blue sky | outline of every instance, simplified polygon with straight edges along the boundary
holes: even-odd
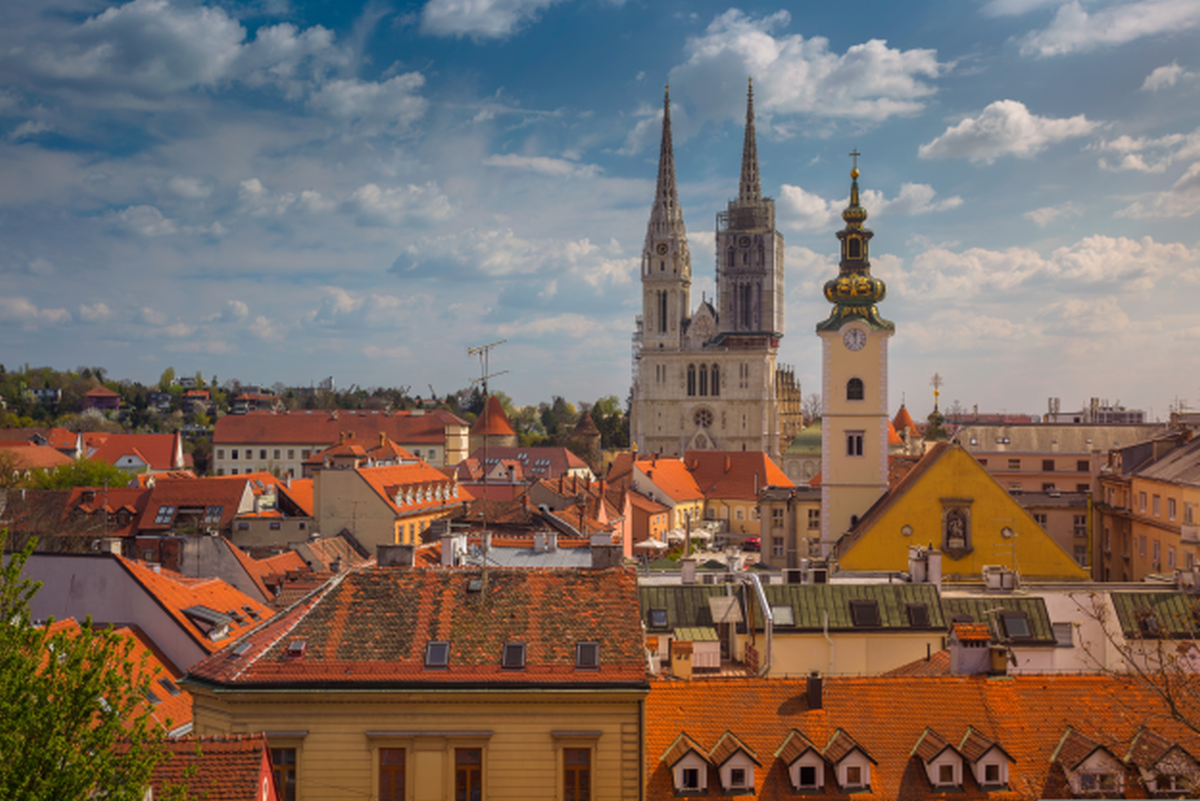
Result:
[[[891,405],[928,413],[932,373],[945,378],[944,398],[991,411],[1043,411],[1049,395],[1071,408],[1094,396],[1163,414],[1175,399],[1200,406],[1200,316],[1200,4],[1192,0],[934,0],[922,3],[722,3],[662,0],[431,0],[415,3],[46,0],[0,8],[0,363],[106,366],[113,376],[153,382],[165,367],[257,383],[309,384],[332,374],[340,386],[410,385],[414,394],[458,390],[480,371],[466,348],[507,338],[491,357],[496,386],[522,404],[561,395],[574,402],[629,391],[632,321],[641,308],[637,266],[653,194],[663,85],[670,82],[680,194],[693,252],[693,305],[713,289],[713,217],[737,191],[747,76],[755,77],[761,172],[787,243],[787,328],[779,359],[793,365],[806,393],[820,390],[816,322],[828,314],[819,286],[836,272],[834,232],[848,193],[849,150],[858,148],[876,271],[890,286],[882,312],[898,324],[891,350]]]

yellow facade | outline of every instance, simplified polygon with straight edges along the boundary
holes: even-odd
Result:
[[[823,362],[822,469],[821,483],[823,496],[822,541],[830,543],[852,528],[855,523],[888,488],[888,414],[887,405],[888,341],[893,331],[874,329],[860,321],[846,323],[838,331],[821,331]],[[862,335],[858,340],[849,336],[852,331]],[[851,391],[851,384],[856,381],[858,392]]]
[[[1024,577],[1042,580],[1085,580],[1088,572],[1073,560],[964,448],[956,445],[940,445],[924,458],[934,461],[914,467],[922,472],[910,483],[902,483],[871,519],[863,522],[866,528],[844,543],[839,562],[841,569],[856,571],[907,571],[909,545],[931,545],[943,552],[942,572],[946,580],[980,580],[984,566],[1003,565],[1016,570]]]
[[[377,491],[361,478],[357,470],[328,469],[318,471],[314,480],[314,518],[318,531],[328,536],[335,536],[344,530],[348,531],[372,552],[377,545],[406,544],[417,544],[421,542],[420,534],[435,520],[447,515],[452,507],[461,504],[465,496],[448,499],[445,504],[432,508],[420,508],[400,515]]]
[[[926,657],[941,650],[945,634],[942,630],[901,633],[859,633],[831,632],[828,640],[823,633],[788,633],[775,629],[773,636],[772,664],[768,678],[796,678],[810,675],[814,670],[825,675],[846,675],[867,676],[878,675]]]
[[[482,799],[564,799],[564,749],[583,749],[588,753],[590,799],[639,799],[642,785],[641,763],[644,723],[641,712],[645,692],[628,690],[456,691],[267,691],[245,690],[218,692],[206,687],[190,686],[194,699],[194,734],[206,735],[266,732],[272,749],[295,748],[297,801],[335,801],[379,798],[380,749],[404,749],[404,797],[416,801],[452,801],[455,795],[457,749],[478,749],[481,753]]]

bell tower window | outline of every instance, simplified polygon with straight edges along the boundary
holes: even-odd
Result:
[[[861,240],[856,237],[852,237],[848,239],[847,246],[847,254],[849,259],[860,259],[862,254],[861,255],[862,245]]]
[[[708,396],[708,366],[702,363],[699,370],[699,396]]]
[[[720,381],[719,366],[713,363],[711,371],[711,396],[720,396]]]
[[[659,320],[659,333],[666,333],[667,329],[667,291],[658,291]]]
[[[696,369],[694,364],[689,364],[687,370],[687,396],[696,396]]]
[[[847,383],[847,387],[846,396],[847,400],[864,400],[864,385],[862,380],[858,378],[851,378]]]

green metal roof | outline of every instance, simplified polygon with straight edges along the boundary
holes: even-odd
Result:
[[[1195,599],[1182,592],[1152,592],[1134,591],[1130,592],[1114,592],[1110,595],[1121,628],[1126,637],[1142,639],[1175,638],[1194,638],[1200,635],[1199,607]]]
[[[1040,597],[1024,597],[1020,596],[1002,597],[992,596],[977,598],[943,598],[942,603],[947,622],[952,624],[955,617],[971,617],[971,622],[987,624],[993,642],[1002,642],[1039,645],[1056,644],[1056,640],[1044,599]],[[1024,613],[1029,625],[1032,638],[1010,639],[1000,620],[1004,612]]]
[[[937,588],[930,584],[791,584],[787,585],[765,585],[763,590],[771,607],[789,606],[793,609],[795,627],[779,627],[779,631],[796,630],[824,630],[827,613],[829,630],[866,630],[855,625],[851,613],[851,600],[876,600],[880,618],[880,626],[871,630],[945,630],[947,626],[939,601]],[[909,604],[924,605],[929,616],[929,627],[917,629],[910,623]],[[762,615],[755,615],[756,627],[762,629]]]
[[[649,632],[661,632],[686,628],[705,627],[711,628],[715,626],[708,598],[716,596],[727,596],[726,587],[731,587],[741,606],[741,585],[702,585],[644,585],[639,587],[639,598],[642,618]],[[652,617],[652,610],[666,610],[666,624],[655,626]],[[744,624],[738,624],[738,631],[744,631]]]

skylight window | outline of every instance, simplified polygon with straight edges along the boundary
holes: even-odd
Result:
[[[444,668],[448,667],[450,643],[445,641],[432,641],[427,644],[425,659],[425,668]]]
[[[295,639],[297,640],[292,640],[287,649],[287,654],[288,658],[296,659],[301,658],[305,655],[306,649],[306,641],[301,639]]]
[[[162,703],[162,699],[151,690],[148,687],[145,691],[144,695],[147,701],[152,705],[156,706]]]
[[[204,523],[219,523],[221,519],[224,507],[221,505],[211,505],[207,507],[205,516]]]
[[[595,642],[581,642],[577,644],[577,654],[576,667],[580,669],[599,669],[599,643]]]
[[[168,678],[163,677],[158,680],[159,685],[172,696],[178,696],[182,694],[182,690]]]
[[[160,506],[155,518],[155,525],[169,525],[174,516],[176,510],[175,506],[162,505]]]
[[[1003,612],[1000,616],[1001,620],[1006,636],[1010,639],[1031,639],[1033,636],[1026,613],[1021,612]]]
[[[852,622],[855,627],[881,627],[881,619],[877,601],[873,599],[855,599],[850,601],[850,607]]]
[[[1160,623],[1154,610],[1147,608],[1134,609],[1134,613],[1141,635],[1149,637],[1160,637],[1162,632]]]
[[[668,624],[667,610],[663,609],[650,609],[650,623],[652,628],[666,628]]]
[[[504,645],[502,659],[502,668],[507,669],[523,669],[525,665],[526,648],[524,643],[509,642]]]
[[[773,622],[775,626],[785,626],[789,627],[795,625],[794,609],[789,605],[771,606]]]

